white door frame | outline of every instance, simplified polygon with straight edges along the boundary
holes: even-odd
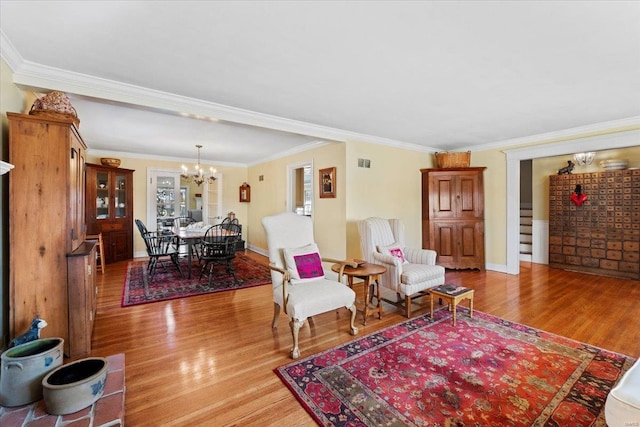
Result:
[[[312,205],[311,214],[312,219],[315,211],[314,205],[314,194],[315,184],[314,173],[313,160],[308,160],[287,164],[287,188],[286,211],[289,212],[294,212],[295,194],[296,170],[307,166],[311,167],[311,201]]]
[[[157,189],[157,183],[152,183],[152,177],[165,174],[175,176],[176,180],[176,184],[178,191],[175,195],[179,197],[180,181],[181,170],[147,167],[147,181],[146,179],[147,186],[146,196],[147,202],[147,216],[146,225],[149,230],[156,230],[156,220],[157,216],[156,209],[156,200],[155,202],[156,194],[152,191],[153,187]]]
[[[507,260],[506,273],[518,275],[520,265],[519,260],[520,254],[519,248],[520,172],[520,161],[524,160],[565,155],[579,152],[604,150],[639,146],[640,136],[640,130],[629,131],[584,138],[578,138],[560,142],[507,150],[503,150],[507,157],[506,183],[507,205],[507,239],[506,250]],[[532,257],[536,259],[536,253]]]

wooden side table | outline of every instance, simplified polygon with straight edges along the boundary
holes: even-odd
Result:
[[[353,288],[353,279],[357,278],[364,281],[364,304],[361,310],[363,313],[363,324],[366,325],[367,318],[370,314],[377,313],[380,320],[383,312],[381,302],[379,284],[380,275],[386,272],[386,267],[377,264],[369,263],[364,263],[355,268],[346,265],[342,274],[347,275],[349,288]],[[376,305],[371,305],[369,301],[371,296],[370,291],[372,287],[376,300]],[[339,273],[341,266],[339,263],[332,266],[332,271]]]
[[[431,309],[430,312],[431,317],[433,320],[434,306],[434,296],[436,296],[447,301],[449,306],[449,310],[452,311],[452,323],[454,327],[456,323],[456,308],[459,302],[465,299],[469,300],[470,317],[472,318],[473,314],[473,304],[474,290],[467,288],[458,292],[453,293],[449,293],[440,286],[435,288],[429,289]]]

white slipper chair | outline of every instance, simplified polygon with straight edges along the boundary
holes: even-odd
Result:
[[[281,213],[276,215],[262,218],[262,223],[266,233],[273,289],[274,313],[272,327],[276,328],[281,307],[289,318],[293,339],[292,358],[297,359],[300,355],[298,340],[299,330],[304,324],[307,318],[315,315],[345,307],[351,311],[350,322],[350,334],[355,335],[359,332],[354,324],[356,312],[354,291],[342,283],[326,278],[322,262],[337,263],[344,265],[353,265],[350,262],[321,258],[313,237],[313,224],[310,218],[292,213]]]

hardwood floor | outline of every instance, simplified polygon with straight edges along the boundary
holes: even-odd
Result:
[[[272,370],[291,361],[288,355],[292,340],[286,317],[282,314],[277,330],[270,327],[273,310],[271,286],[265,286],[124,308],[120,307],[126,262],[106,265],[106,274],[98,274],[99,289],[97,314],[93,338],[93,356],[105,356],[123,352],[126,359],[126,426],[229,426],[268,425],[291,426],[315,425],[312,419]],[[640,330],[637,319],[640,313],[640,282],[551,269],[543,265],[522,263],[520,276],[491,272],[465,271],[447,271],[447,282],[476,289],[474,309],[634,357],[640,356]],[[300,331],[300,346],[303,357],[354,339],[348,332],[348,314],[345,310],[316,317]],[[358,315],[359,337],[406,319],[394,307],[386,304],[382,320],[371,317],[365,327]],[[258,254],[246,252],[266,264],[266,259]],[[423,315],[428,309],[415,310],[416,315]]]

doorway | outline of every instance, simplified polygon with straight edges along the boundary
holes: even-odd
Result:
[[[181,172],[176,170],[149,168],[147,172],[147,229],[158,231],[158,227],[172,227],[174,218],[181,216],[188,216],[194,210],[190,210],[190,185],[181,185]],[[195,193],[196,209],[201,211],[201,218],[196,219],[213,225],[222,221],[223,199],[222,186],[223,177],[221,173],[217,173],[215,181],[211,184],[205,181],[202,185],[202,193]]]
[[[571,154],[578,151],[596,151],[616,148],[633,147],[638,145],[637,141],[640,136],[640,130],[634,130],[627,131],[582,138],[570,139],[560,142],[504,150],[507,162],[506,169],[507,174],[506,187],[507,200],[506,253],[507,260],[506,273],[516,275],[520,273],[519,235],[520,185],[520,168],[522,160]],[[537,259],[536,248],[537,244],[533,244],[533,260]],[[533,234],[537,236],[535,229]]]
[[[186,198],[186,194],[181,194],[180,181],[180,172],[174,170],[154,169],[150,168],[148,171],[147,204],[147,229],[159,231],[163,228],[173,226],[173,218],[180,216],[181,208],[181,201]]]
[[[312,161],[309,161],[288,165],[288,182],[287,211],[306,216],[312,217],[313,211],[313,200],[314,196],[313,189],[313,166]]]

